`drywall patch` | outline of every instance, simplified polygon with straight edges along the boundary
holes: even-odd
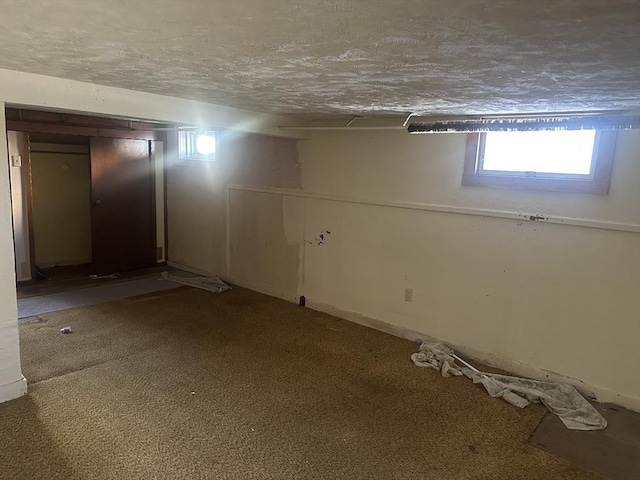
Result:
[[[299,207],[283,201],[283,196],[236,190],[231,190],[229,197],[230,201],[229,214],[229,236],[233,249],[230,253],[230,277],[250,281],[257,284],[268,285],[289,295],[296,295],[298,290],[301,260],[301,243],[302,231],[302,223],[298,223],[300,216]]]
[[[301,170],[298,161],[297,141],[293,139],[282,138],[227,130],[217,133],[219,149],[220,172],[224,182],[231,184],[253,185],[258,186],[297,189],[301,189]]]

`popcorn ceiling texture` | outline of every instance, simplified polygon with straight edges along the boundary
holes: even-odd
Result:
[[[613,109],[640,107],[640,0],[351,0],[222,0],[218,1],[138,0],[0,0],[0,67],[268,112],[295,114],[360,114],[406,112],[425,114],[462,114]]]

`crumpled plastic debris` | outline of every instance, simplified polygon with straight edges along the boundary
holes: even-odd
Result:
[[[414,364],[420,367],[434,368],[440,371],[443,377],[458,376],[464,375],[477,383],[482,384],[491,397],[503,399],[516,407],[523,408],[532,403],[542,402],[550,412],[558,416],[567,428],[577,430],[600,430],[606,428],[607,422],[597,410],[571,385],[558,382],[549,382],[503,375],[480,372],[469,364],[458,357],[452,349],[441,343],[423,342],[419,348],[419,352],[412,354],[411,358]]]
[[[166,271],[161,273],[161,278],[165,280],[206,290],[216,293],[220,293],[232,289],[217,276],[210,277],[198,276],[191,276],[187,277],[185,276],[173,275]]]

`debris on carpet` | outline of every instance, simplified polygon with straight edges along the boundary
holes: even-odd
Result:
[[[220,293],[232,289],[217,276],[210,277],[198,276],[183,276],[173,275],[166,271],[161,273],[161,278],[168,281],[206,290],[216,293]]]
[[[93,274],[89,275],[89,278],[93,280],[100,279],[116,279],[120,277],[120,274],[116,272],[116,273],[107,274],[103,275],[99,275]]]
[[[480,372],[471,365],[456,355],[452,349],[441,343],[424,342],[420,345],[419,352],[410,355],[415,366],[439,369],[443,377],[458,376],[464,375],[475,383],[481,383],[493,398],[502,398],[509,403],[520,408],[524,408],[531,403],[542,402],[550,412],[558,416],[567,428],[575,430],[601,430],[606,428],[607,422],[597,410],[580,394],[576,388],[568,384],[556,382],[549,382],[503,375]]]

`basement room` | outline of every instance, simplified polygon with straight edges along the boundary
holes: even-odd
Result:
[[[637,480],[640,476],[640,0],[457,0],[0,0],[0,231],[0,480],[125,479]]]

